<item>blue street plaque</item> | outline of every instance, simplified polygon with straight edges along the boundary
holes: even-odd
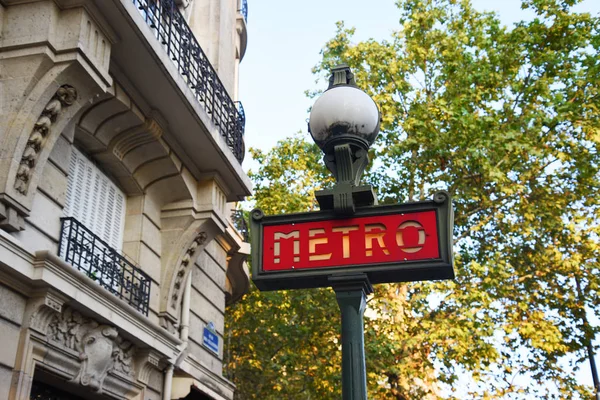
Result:
[[[211,322],[203,329],[203,345],[217,355],[218,355],[219,351],[219,338],[217,334],[213,323]]]

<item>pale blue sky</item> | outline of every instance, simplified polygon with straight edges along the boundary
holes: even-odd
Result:
[[[239,97],[246,111],[246,148],[254,147],[267,150],[274,146],[276,142],[299,131],[309,138],[306,127],[307,111],[313,101],[305,96],[305,90],[318,88],[310,69],[320,60],[319,53],[326,41],[333,37],[335,30],[335,21],[344,20],[346,27],[356,27],[355,41],[373,38],[378,40],[389,38],[391,32],[398,29],[398,11],[393,0],[307,0],[297,1],[265,0],[248,0],[249,13],[248,22],[248,48],[240,67]],[[533,15],[520,9],[520,0],[472,0],[477,9],[498,12],[504,24],[509,25]],[[600,14],[600,0],[585,0],[575,9]],[[587,363],[581,366],[581,371],[578,375],[583,383],[593,384]],[[245,170],[257,168],[247,153],[244,165]]]
[[[248,26],[248,48],[240,67],[239,97],[246,111],[246,148],[255,147],[268,150],[279,140],[300,131],[306,133],[307,110],[313,101],[304,95],[305,90],[316,88],[315,79],[310,70],[320,59],[319,52],[327,40],[334,36],[336,21],[343,20],[347,27],[356,27],[355,41],[371,38],[380,40],[389,37],[391,32],[398,29],[398,11],[393,0],[307,0],[297,1],[265,0],[248,0],[249,11]],[[473,0],[477,9],[498,11],[503,22],[508,25],[532,15],[520,10],[520,0]],[[600,13],[600,0],[586,0],[576,9]],[[251,166],[247,155],[246,168]]]

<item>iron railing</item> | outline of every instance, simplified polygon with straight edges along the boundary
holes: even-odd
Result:
[[[239,123],[243,126],[245,126],[246,119],[245,115],[245,111],[244,109],[241,101],[237,101],[235,102],[238,113]]]
[[[132,0],[157,38],[200,103],[208,113],[237,160],[241,163],[244,157],[244,125],[235,104],[230,97],[204,52],[198,43],[193,33],[173,0]]]
[[[58,253],[64,260],[94,280],[103,287],[118,297],[126,301],[132,306],[145,315],[148,315],[151,281],[150,277],[134,265],[73,217],[61,218],[62,223]]]
[[[234,226],[243,237],[245,242],[249,242],[249,232],[248,225],[246,221],[242,210],[232,210],[231,219]]]
[[[240,3],[240,7],[238,11],[242,14],[247,24],[248,22],[248,5],[247,0],[241,0]]]

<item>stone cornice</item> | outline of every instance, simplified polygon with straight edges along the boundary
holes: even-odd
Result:
[[[154,349],[161,354],[165,359],[174,360],[179,353],[178,347],[183,343],[180,339],[163,329],[122,300],[111,294],[88,277],[52,253],[46,250],[38,251],[33,254],[23,248],[17,240],[9,238],[3,233],[0,237],[0,267],[7,275],[12,277],[15,288],[27,295],[32,296],[43,287],[52,288],[67,298],[70,304],[79,309],[85,310],[86,314],[100,321],[105,321],[118,327],[127,334],[128,338],[140,348],[149,347]]]

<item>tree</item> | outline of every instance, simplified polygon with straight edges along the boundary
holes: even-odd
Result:
[[[478,396],[496,396],[522,392],[527,396],[535,395],[539,385],[519,385],[513,378],[518,374],[541,385],[554,382],[558,398],[585,396],[586,390],[576,383],[570,370],[562,368],[560,362],[569,354],[579,361],[585,357],[585,346],[598,330],[583,323],[586,311],[598,312],[598,175],[600,52],[600,18],[570,11],[576,1],[540,0],[523,1],[523,8],[531,8],[538,17],[509,28],[502,26],[494,14],[476,12],[468,1],[399,1],[401,29],[388,41],[351,44],[352,31],[339,24],[337,35],[326,44],[317,74],[342,61],[354,68],[357,81],[377,100],[383,115],[383,133],[376,156],[383,166],[371,174],[371,182],[380,189],[379,198],[389,202],[423,199],[439,188],[451,192],[456,210],[455,231],[457,280],[448,283],[409,285],[407,298],[413,316],[418,316],[426,331],[431,352],[426,357],[435,361],[439,379],[452,384],[457,378],[457,366],[472,372],[474,378],[482,382]],[[581,282],[583,296],[577,296],[577,282]],[[434,301],[437,306],[427,311],[428,303]]]
[[[378,286],[376,295],[370,302],[366,336],[370,399],[420,399],[426,395],[465,398],[590,398],[590,388],[576,383],[573,371],[586,358],[586,346],[599,330],[587,322],[586,313],[598,313],[599,264],[598,217],[600,119],[598,115],[600,79],[600,18],[573,12],[574,0],[524,0],[522,7],[532,9],[538,17],[505,28],[494,14],[477,12],[467,0],[399,0],[400,28],[388,41],[351,43],[354,31],[339,23],[336,36],[325,44],[322,61],[314,70],[323,78],[335,63],[345,62],[353,69],[358,83],[376,100],[383,116],[382,133],[374,149],[378,165],[366,177],[378,191],[380,201],[394,203],[428,198],[437,189],[449,190],[455,204],[455,281]],[[325,342],[326,352],[314,356],[325,361],[335,356]],[[468,388],[459,388],[458,379],[467,375],[472,383]],[[263,177],[276,183],[280,176],[268,173]],[[309,398],[305,396],[273,396],[277,398]],[[318,375],[328,379],[336,374]]]
[[[325,399],[339,397],[339,389],[336,384],[341,357],[336,344],[338,315],[335,297],[327,290],[308,290],[261,292],[252,285],[250,292],[241,301],[229,308],[226,318],[226,327],[229,359],[226,363],[231,378],[237,384],[236,399]],[[255,149],[250,150],[252,157],[260,164],[259,171],[249,173],[254,183],[254,201],[267,215],[315,210],[314,191],[332,180],[321,161],[320,149],[297,135],[280,142],[267,154]]]
[[[261,292],[252,285],[250,292],[244,299],[229,308],[226,318],[226,339],[227,347],[226,366],[229,376],[237,385],[236,399],[337,399],[341,397],[341,367],[340,314],[334,292],[330,289],[319,289],[267,292]],[[260,165],[258,171],[249,173],[255,184],[254,202],[267,214],[275,214],[316,210],[314,191],[333,184],[333,179],[321,160],[322,154],[317,146],[297,135],[281,141],[267,154],[255,149],[250,150],[253,157]],[[376,289],[376,295],[370,301],[370,317],[366,317],[367,329],[366,347],[369,375],[370,398],[387,399],[405,399],[400,394],[407,383],[400,372],[405,368],[421,377],[419,382],[410,386],[409,391],[415,398],[424,399],[435,387],[428,380],[434,378],[431,369],[416,365],[422,363],[421,358],[405,359],[398,345],[402,339],[411,351],[416,347],[414,340],[398,337],[394,324],[402,323],[405,289],[380,284]],[[381,390],[379,382],[382,378],[390,381],[397,396],[389,397],[389,389]],[[418,326],[413,323],[412,335]]]

